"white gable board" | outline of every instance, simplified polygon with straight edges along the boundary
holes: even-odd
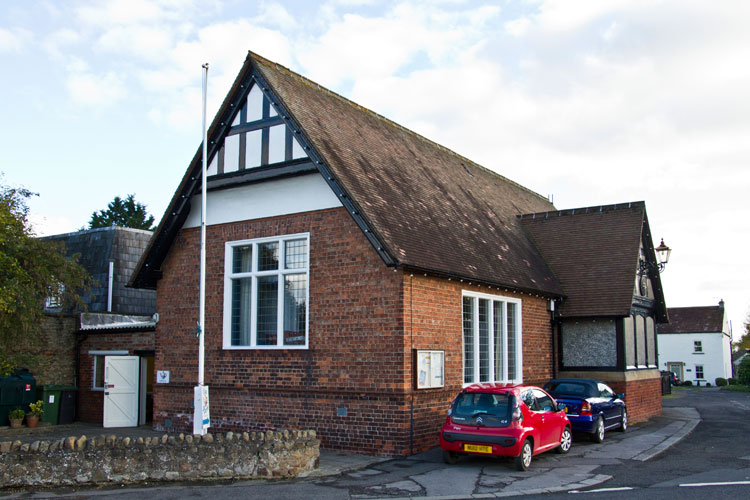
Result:
[[[207,202],[207,225],[213,225],[278,216],[338,207],[343,206],[319,173],[292,177],[209,192]],[[191,210],[182,228],[200,227],[201,205],[200,194],[191,198]]]

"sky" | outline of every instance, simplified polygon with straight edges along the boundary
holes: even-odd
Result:
[[[60,234],[86,227],[93,211],[101,210],[116,196],[135,195],[159,221],[201,139],[201,63],[209,62],[208,117],[212,118],[251,49],[547,197],[560,209],[645,200],[655,246],[662,239],[674,250],[662,278],[668,307],[716,305],[723,298],[737,340],[750,307],[750,273],[747,256],[750,245],[750,29],[750,1],[644,0],[392,1],[89,0],[39,1],[0,0],[0,168],[2,185],[23,186],[39,194],[30,201],[31,219],[38,235]]]

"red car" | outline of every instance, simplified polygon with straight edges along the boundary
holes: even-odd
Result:
[[[455,464],[460,456],[470,454],[515,457],[516,469],[524,471],[529,468],[533,455],[554,449],[561,453],[566,453],[571,449],[572,440],[570,423],[562,405],[558,405],[552,397],[539,387],[524,385],[493,383],[480,383],[465,387],[453,402],[440,432],[440,440],[444,461],[449,464]]]

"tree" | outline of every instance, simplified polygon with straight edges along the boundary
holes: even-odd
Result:
[[[744,325],[745,332],[739,340],[733,343],[735,351],[736,350],[750,349],[750,312],[748,312]]]
[[[133,194],[129,194],[125,200],[121,199],[119,196],[115,196],[114,200],[108,204],[107,210],[92,213],[91,219],[89,223],[89,229],[113,226],[125,227],[139,229],[152,230],[154,221],[154,217],[149,215],[146,210],[146,206],[136,201]]]
[[[29,223],[27,200],[35,194],[26,189],[6,186],[0,183],[0,341],[9,342],[31,332],[39,323],[44,307],[45,298],[54,297],[65,311],[74,306],[83,307],[80,294],[88,289],[90,277],[87,271],[78,264],[78,256],[65,256],[64,244],[37,239]]]
[[[746,356],[740,364],[738,371],[737,378],[741,384],[750,386],[750,356]]]

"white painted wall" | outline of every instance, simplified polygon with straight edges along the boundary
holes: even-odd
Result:
[[[285,215],[343,206],[319,173],[305,175],[280,179],[209,192],[207,202],[207,225],[211,225]],[[191,210],[183,228],[200,227],[201,210],[200,194],[191,198]]]
[[[667,370],[667,363],[683,362],[683,380],[688,380],[696,382],[695,371],[695,365],[703,365],[704,371],[704,377],[700,379],[702,384],[708,382],[714,385],[717,377],[729,378],[732,374],[731,367],[731,350],[730,346],[731,340],[727,333],[719,332],[715,333],[685,333],[657,334],[658,348],[659,370]],[[694,341],[702,341],[702,354],[694,353]]]

